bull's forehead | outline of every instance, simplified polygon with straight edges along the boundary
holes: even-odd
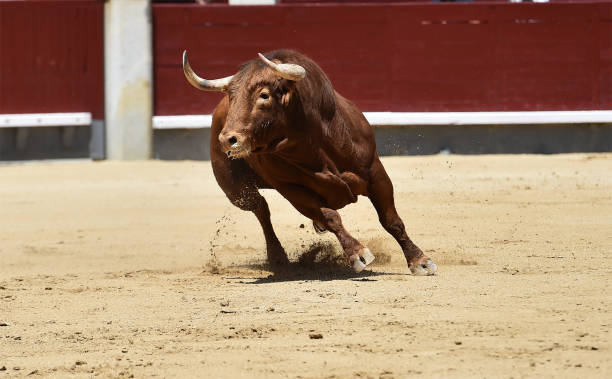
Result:
[[[252,91],[265,86],[275,88],[280,83],[280,78],[269,68],[261,64],[256,64],[259,62],[254,62],[254,63],[243,69],[231,80],[229,87],[230,98],[249,98]]]

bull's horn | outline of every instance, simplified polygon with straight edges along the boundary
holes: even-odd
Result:
[[[201,78],[193,71],[189,63],[187,56],[187,52],[186,49],[183,53],[183,70],[186,78],[190,84],[196,88],[201,90],[212,91],[225,91],[227,88],[233,76],[229,76],[221,79],[209,80]]]
[[[282,63],[278,64],[271,61],[264,56],[260,53],[258,53],[259,57],[263,62],[277,73],[277,75],[289,80],[296,81],[302,80],[306,74],[306,70],[301,66],[296,64]]]

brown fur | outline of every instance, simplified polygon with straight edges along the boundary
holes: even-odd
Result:
[[[318,65],[304,55],[288,50],[278,50],[266,54],[267,58],[276,62],[300,64],[308,72],[303,80],[295,82],[278,77],[275,72],[258,60],[247,61],[232,79],[226,95],[215,109],[211,135],[211,160],[216,179],[232,203],[244,210],[253,211],[261,223],[266,240],[269,261],[274,267],[287,263],[288,259],[276,236],[270,221],[270,214],[266,201],[257,191],[261,188],[274,188],[301,213],[337,236],[346,254],[354,259],[364,247],[346,231],[336,210],[356,201],[358,195],[368,196],[375,207],[383,227],[397,239],[411,268],[428,260],[406,235],[403,223],[395,210],[392,185],[377,155],[373,130],[359,109],[351,102],[335,92],[328,78]],[[225,155],[234,141],[239,141],[250,153],[238,159],[232,159]]]

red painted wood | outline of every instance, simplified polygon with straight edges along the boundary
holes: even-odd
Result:
[[[338,91],[353,101],[364,111],[491,111],[612,109],[612,20],[610,3],[596,2],[538,4],[480,3],[433,4],[429,3],[345,4],[292,4],[262,7],[199,6],[154,4],[155,113],[159,115],[210,113],[222,94],[201,92],[188,85],[181,70],[181,52],[187,48],[193,68],[204,77],[213,78],[233,74],[242,62],[256,57],[256,53],[284,47],[293,48],[310,56],[325,70]]]
[[[104,108],[103,1],[91,0],[51,1],[0,1],[0,113],[91,112],[94,118],[101,120],[104,116]]]
[[[597,24],[598,28],[597,33],[597,37],[599,41],[599,51],[595,53],[595,59],[599,58],[599,62],[598,69],[593,74],[596,78],[599,85],[598,92],[600,103],[607,109],[612,109],[612,2],[599,4],[598,15],[599,19]]]

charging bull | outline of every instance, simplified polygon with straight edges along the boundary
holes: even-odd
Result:
[[[312,220],[317,231],[329,230],[336,235],[354,270],[359,273],[374,260],[374,255],[345,229],[337,210],[358,200],[358,194],[369,197],[377,212],[381,224],[399,243],[411,272],[416,275],[433,275],[438,268],[407,236],[404,225],[395,208],[392,184],[377,154],[373,130],[359,109],[351,102],[336,92],[327,76],[317,64],[302,54],[288,50],[275,50],[243,64],[235,75],[209,81],[200,77],[190,68],[186,50],[183,54],[183,70],[189,83],[200,90],[225,92],[224,96],[214,111],[210,139],[211,163],[217,182],[233,204],[243,210],[253,212],[261,224],[265,238],[269,264],[275,269],[290,262],[272,227],[268,205],[258,189],[274,188],[302,214]]]

